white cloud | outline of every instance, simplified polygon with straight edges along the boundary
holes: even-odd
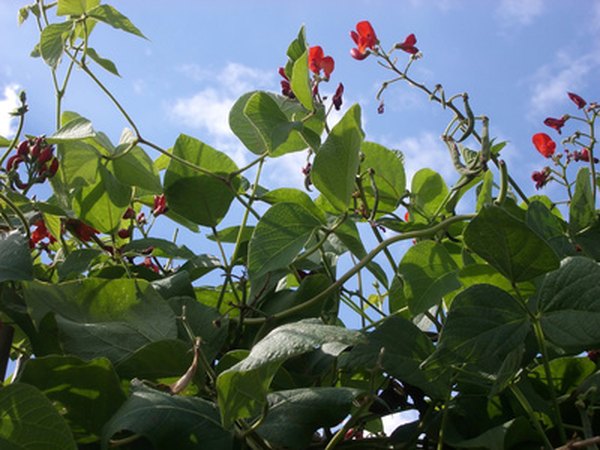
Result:
[[[533,77],[532,95],[530,101],[532,114],[541,113],[549,115],[553,107],[567,99],[567,92],[576,91],[586,85],[588,75],[594,73],[600,64],[600,58],[597,54],[591,53],[577,57],[573,57],[571,52],[562,51],[559,52],[555,61],[541,67]]]
[[[447,183],[457,177],[449,155],[447,148],[439,136],[431,132],[423,132],[417,136],[409,137],[393,142],[385,138],[381,140],[382,144],[394,149],[400,150],[404,155],[404,162],[407,180],[411,180],[413,175],[419,170],[423,168],[429,168],[441,174]]]
[[[497,5],[496,13],[506,26],[523,25],[528,25],[532,23],[534,19],[543,13],[543,0],[502,0],[498,6]]]
[[[223,137],[231,134],[228,123],[229,112],[235,101],[235,98],[214,88],[207,88],[200,91],[191,97],[177,99],[171,108],[171,112],[175,119],[189,127],[204,130],[216,137]]]
[[[18,97],[19,86],[15,84],[11,84],[4,87],[2,95],[0,98],[0,135],[6,137],[11,136],[16,132],[14,125],[16,118],[12,117],[9,113],[19,106],[20,103]]]

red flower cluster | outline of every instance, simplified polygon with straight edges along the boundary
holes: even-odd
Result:
[[[400,49],[408,53],[413,55],[419,52],[419,50],[415,45],[417,41],[415,35],[413,34],[409,34],[411,35],[407,36],[404,42],[396,44],[395,48]]]
[[[30,248],[35,248],[39,243],[44,247],[57,241],[47,228],[44,221],[41,219],[34,223],[35,229],[31,232],[29,244]],[[48,242],[42,242],[44,239],[48,239]]]
[[[160,194],[162,195],[155,195],[154,198],[154,204],[153,211],[152,212],[154,216],[158,216],[164,214],[168,211],[168,207],[166,203],[166,198],[164,194]]]
[[[539,189],[547,184],[550,179],[550,175],[551,173],[549,167],[547,167],[539,171],[534,171],[532,175],[532,179],[535,183],[536,190],[537,189]]]
[[[366,50],[373,50],[375,46],[379,44],[379,41],[371,24],[367,21],[362,21],[356,24],[356,31],[353,30],[349,33],[352,39],[357,46],[356,48],[352,48],[350,52],[352,57],[358,60],[362,60],[369,56],[369,52]]]
[[[320,75],[321,71],[323,71],[326,80],[328,80],[335,67],[335,62],[331,56],[325,56],[323,49],[319,46],[314,46],[309,48],[308,61],[308,65],[310,70],[317,75]]]
[[[94,236],[99,233],[99,231],[80,220],[76,219],[68,219],[66,222],[66,228],[73,233],[76,237],[82,241],[87,242],[93,239]]]
[[[543,133],[537,133],[532,136],[532,141],[535,147],[544,157],[549,158],[553,155],[556,149],[556,144],[547,134]]]
[[[58,159],[53,156],[54,147],[48,144],[43,137],[39,137],[33,140],[25,140],[21,142],[17,148],[17,153],[9,158],[6,165],[6,169],[12,186],[21,189],[27,189],[37,183],[43,183],[46,179],[54,176],[58,170],[59,164]],[[21,179],[18,170],[20,163],[25,164],[28,177],[26,182]]]

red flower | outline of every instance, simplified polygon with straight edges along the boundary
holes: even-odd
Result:
[[[550,178],[550,171],[548,167],[547,167],[540,171],[534,171],[532,175],[532,179],[535,183],[535,185],[536,189],[540,189],[542,187],[546,185]]]
[[[352,39],[357,46],[356,48],[351,49],[351,56],[356,59],[359,60],[365,59],[369,54],[366,49],[372,49],[380,43],[369,21],[362,21],[356,24],[356,31],[351,31],[350,35]]]
[[[17,169],[19,164],[23,161],[21,154],[17,154],[12,156],[8,159],[6,166],[6,171],[9,172]]]
[[[537,150],[545,157],[547,158],[551,157],[554,153],[556,148],[556,144],[547,134],[543,133],[537,133],[532,136],[532,141]]]
[[[544,120],[544,124],[554,129],[560,134],[561,134],[561,129],[565,124],[566,121],[568,117],[563,117],[559,119],[549,117]]]
[[[590,162],[590,154],[588,149],[587,148],[583,148],[581,152],[575,151],[573,153],[573,158],[576,162],[579,161]],[[594,163],[598,163],[599,162],[598,158],[594,158]]]
[[[334,69],[335,64],[333,58],[330,56],[324,56],[323,49],[319,46],[309,47],[308,63],[309,69],[314,73],[319,75],[322,69],[325,75],[325,79],[329,79],[330,76]]]
[[[48,238],[50,244],[57,241],[50,233],[48,229],[47,229],[43,220],[39,220],[33,225],[36,227],[31,233],[29,244],[30,248],[34,248],[37,244],[43,240],[43,239]]]
[[[152,262],[152,258],[149,256],[147,256],[141,265],[148,268],[156,273],[159,273],[159,269],[160,270],[158,266]]]
[[[131,233],[129,229],[125,228],[124,229],[120,229],[118,232],[118,236],[123,239],[126,239],[130,237],[131,235]]]
[[[162,195],[155,195],[154,198],[154,208],[152,212],[154,216],[158,216],[167,212],[168,208],[166,202],[166,198],[164,194],[160,194]]]
[[[342,83],[339,83],[339,84],[332,99],[332,102],[336,110],[340,110],[343,101],[342,96],[344,91],[344,87]]]
[[[571,100],[575,103],[579,110],[585,107],[587,103],[586,102],[583,98],[576,94],[569,92],[568,95]]]
[[[67,226],[74,235],[82,241],[87,242],[92,240],[93,236],[99,233],[99,231],[92,227],[86,224],[82,221],[77,219],[67,219]]]
[[[407,36],[404,42],[396,44],[395,48],[400,49],[408,53],[412,54],[416,54],[419,50],[415,46],[416,42],[417,42],[416,38],[414,34],[409,34],[411,35]]]
[[[292,90],[289,78],[285,72],[285,69],[281,66],[278,71],[278,72],[283,79],[280,83],[281,84],[281,88],[282,94],[283,95],[291,99],[295,99],[295,95]]]

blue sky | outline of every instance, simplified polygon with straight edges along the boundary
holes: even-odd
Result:
[[[146,41],[106,27],[97,27],[91,41],[98,53],[115,61],[123,78],[116,78],[98,69],[100,75],[123,102],[147,137],[168,148],[180,132],[190,134],[230,154],[240,164],[251,156],[228,130],[227,111],[238,96],[253,89],[279,90],[277,68],[286,62],[285,50],[302,24],[306,25],[310,45],[321,45],[337,64],[327,91],[333,92],[338,82],[345,83],[345,108],[355,101],[362,104],[367,138],[406,152],[408,174],[426,165],[452,178],[452,170],[439,137],[450,116],[407,85],[396,84],[386,95],[386,114],[377,115],[375,93],[388,74],[375,64],[374,58],[356,62],[348,55],[352,44],[348,34],[358,20],[370,20],[385,48],[404,39],[410,33],[415,33],[424,57],[414,64],[411,75],[431,86],[441,82],[448,93],[468,91],[476,113],[490,116],[493,135],[510,142],[503,155],[517,180],[532,194],[531,172],[546,163],[531,147],[530,136],[539,130],[554,133],[542,124],[544,118],[574,111],[565,93],[572,90],[588,100],[594,99],[593,87],[600,61],[600,1],[513,0],[489,1],[458,0],[418,1],[355,0],[319,2],[241,1],[200,1],[116,0],[112,3],[132,20],[150,39]],[[31,109],[25,131],[31,134],[52,132],[53,102],[49,72],[41,60],[27,56],[38,38],[32,20],[18,28],[15,14],[24,1],[0,1],[0,116],[0,135],[11,135],[6,111],[11,108],[17,86],[27,91]],[[78,112],[94,121],[95,126],[116,140],[126,123],[82,73],[76,73],[64,108]],[[271,163],[275,174],[264,182],[274,186],[286,181],[301,184],[302,153]]]

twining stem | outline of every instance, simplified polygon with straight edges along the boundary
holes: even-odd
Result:
[[[268,318],[245,318],[244,323],[251,325],[261,325],[266,321],[272,319],[279,319],[293,315],[315,304],[335,291],[339,288],[370,262],[382,251],[394,243],[405,240],[428,237],[435,234],[440,231],[445,229],[450,225],[454,223],[473,219],[477,215],[473,214],[466,214],[451,217],[435,225],[425,229],[413,231],[393,236],[383,241],[374,248],[353,267],[340,277],[336,282],[332,283],[329,287],[305,302],[275,314]],[[230,320],[240,320],[237,318],[231,318]]]
[[[24,231],[28,241],[30,238],[29,222],[21,211],[4,193],[0,192],[0,200],[4,201],[13,211],[17,216],[23,225]]]
[[[0,159],[0,168],[6,159],[9,155],[11,151],[15,148],[17,144],[23,128],[24,122],[25,114],[24,112],[19,115],[19,120],[16,132],[12,140],[7,149]],[[23,101],[21,108],[25,108],[25,104]]]

